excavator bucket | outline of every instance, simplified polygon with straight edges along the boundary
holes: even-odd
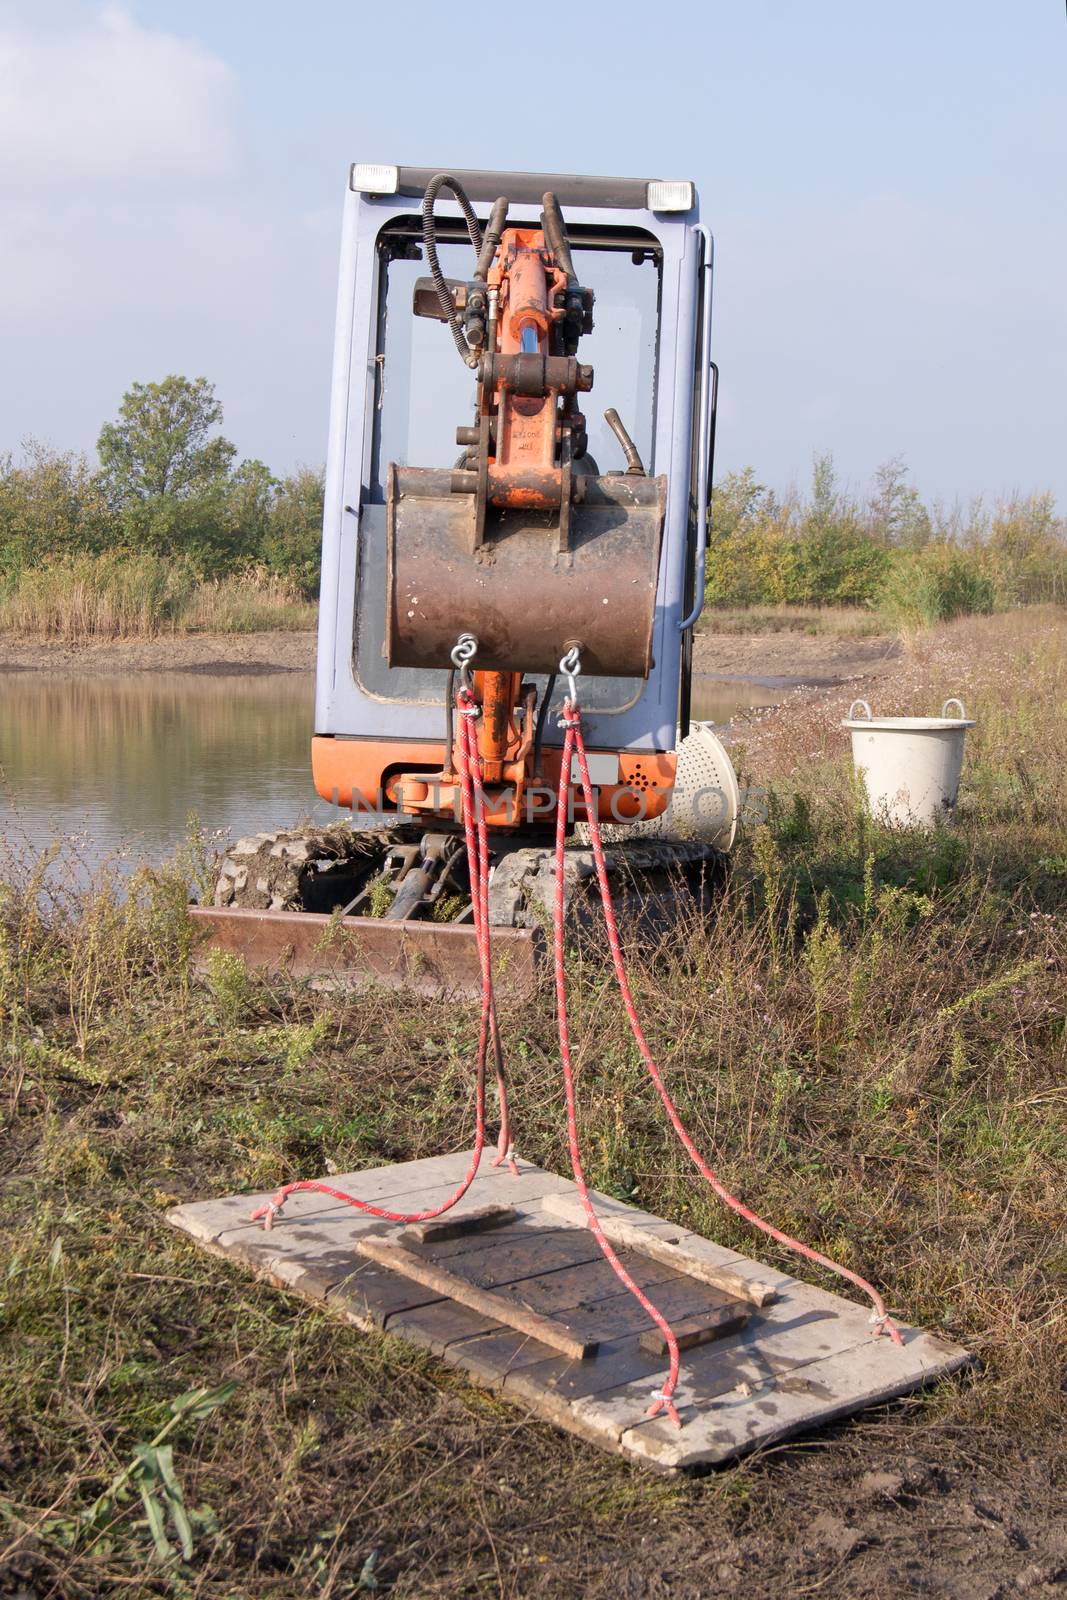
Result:
[[[457,634],[456,617],[476,617],[479,667],[503,671],[520,661],[528,672],[555,672],[560,658],[560,617],[574,618],[580,628],[584,671],[601,675],[646,677],[650,669],[658,567],[666,497],[666,479],[620,475],[575,477],[568,531],[561,537],[560,510],[488,507],[483,540],[478,540],[475,496],[453,492],[453,479],[470,475],[396,466],[390,469],[387,506],[387,655],[390,666],[425,667],[447,665]]]

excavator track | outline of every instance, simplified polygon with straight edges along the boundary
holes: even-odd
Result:
[[[378,874],[389,848],[418,837],[403,827],[369,830],[353,829],[346,821],[331,825],[262,832],[242,838],[223,854],[217,866],[212,903],[216,908],[239,908],[261,911],[331,911],[351,900],[359,885]]]
[[[212,901],[213,909],[270,912],[303,912],[408,923],[415,920],[467,924],[473,939],[465,857],[458,834],[424,833],[405,825],[373,830],[354,829],[343,823],[327,827],[309,827],[263,832],[240,839],[219,859]],[[609,843],[604,855],[615,898],[634,925],[645,929],[670,927],[686,912],[708,909],[713,890],[724,869],[725,857],[713,845],[697,841],[640,838]],[[489,916],[491,927],[538,930],[549,926],[555,895],[554,850],[498,837],[494,841],[489,893]],[[567,848],[565,860],[565,908],[578,927],[596,923],[598,902],[593,851],[578,839]]]

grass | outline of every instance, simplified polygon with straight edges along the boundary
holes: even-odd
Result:
[[[314,1308],[201,1253],[162,1221],[175,1201],[461,1148],[469,1141],[474,1008],[397,995],[352,996],[256,978],[230,957],[216,957],[204,982],[192,976],[184,885],[203,863],[139,875],[124,899],[105,875],[88,891],[64,893],[44,869],[9,870],[0,906],[0,1112],[6,1156],[0,1194],[0,1573],[36,1596],[143,1594],[237,1600],[388,1592],[399,1596],[684,1595],[798,1591],[836,1581],[837,1559],[804,1553],[807,1527],[827,1503],[846,1508],[862,1469],[927,1462],[938,1541],[951,1470],[1001,1495],[1032,1493],[1054,1524],[1061,1495],[1067,1272],[1066,938],[1067,631],[1053,611],[959,623],[919,639],[887,685],[903,710],[961,691],[976,716],[957,825],[932,836],[882,832],[863,814],[849,770],[840,697],[793,699],[781,714],[751,720],[736,756],[749,783],[770,786],[765,822],[747,829],[718,914],[635,965],[636,998],[685,1115],[729,1183],[767,1216],[881,1283],[893,1308],[970,1346],[982,1370],[803,1448],[696,1482],[655,1481],[476,1392],[413,1348],[344,1330]],[[665,1135],[602,966],[572,954],[583,1130],[592,1181],[775,1264],[793,1265],[699,1189]],[[522,1155],[567,1171],[550,996],[539,1008],[503,1002]],[[164,1433],[192,1533],[188,1558],[169,1520],[161,1557],[144,1494],[174,1510],[162,1474],[122,1475]],[[910,1548],[907,1518],[863,1569],[870,1585],[824,1592],[883,1593]],[[201,1416],[187,1395],[233,1382],[234,1392]],[[919,1531],[915,1561],[929,1562],[932,1535]]]
[[[0,630],[25,637],[75,644],[102,640],[151,638],[166,633],[236,633],[270,629],[302,630],[315,627],[316,605],[303,599],[293,582],[257,567],[213,581],[198,581],[183,564],[150,554],[111,554],[86,555],[23,569],[0,594]]]

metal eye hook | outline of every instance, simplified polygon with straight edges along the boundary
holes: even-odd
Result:
[[[576,706],[578,702],[577,677],[581,674],[580,645],[575,643],[569,646],[559,664],[559,672],[567,678],[569,699],[572,706]]]
[[[451,652],[451,661],[459,676],[461,688],[469,693],[474,688],[469,665],[475,656],[478,646],[477,637],[466,631],[461,634]]]

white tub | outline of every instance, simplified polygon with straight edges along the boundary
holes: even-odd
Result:
[[[950,815],[956,803],[963,759],[966,730],[976,724],[967,718],[962,702],[954,697],[945,702],[940,717],[874,717],[866,700],[854,701],[843,725],[851,731],[854,766],[863,780],[870,808],[876,819],[897,826],[932,826]],[[958,707],[958,716],[948,716],[951,707]]]

